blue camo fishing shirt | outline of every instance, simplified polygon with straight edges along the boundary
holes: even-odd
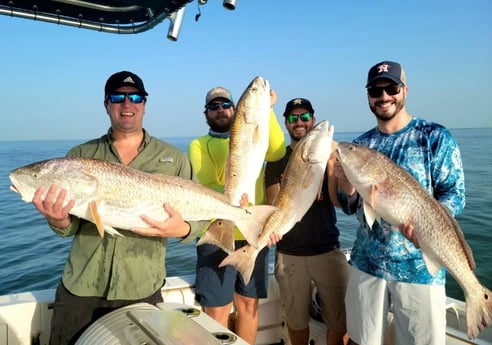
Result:
[[[457,143],[449,131],[441,125],[418,118],[413,118],[406,127],[398,132],[390,134],[385,134],[374,128],[355,139],[354,143],[361,144],[382,152],[396,163],[406,169],[422,186],[442,204],[446,206],[455,217],[461,213],[465,205],[465,191],[464,176],[460,151]],[[355,240],[351,255],[351,263],[364,272],[386,280],[414,283],[443,285],[445,281],[445,268],[441,269],[434,277],[430,275],[425,265],[421,252],[399,232],[391,229],[391,225],[383,220],[381,225],[376,221],[370,229],[365,219],[361,198],[351,198],[352,206],[349,201],[342,207],[346,213],[351,213],[355,210],[354,203],[358,203],[356,213],[360,225],[357,231]]]

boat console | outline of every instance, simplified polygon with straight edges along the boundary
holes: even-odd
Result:
[[[156,306],[146,303],[136,303],[116,310],[100,318],[87,329],[77,341],[75,345],[90,345],[94,344],[113,345],[138,345],[142,344],[151,345],[247,345],[247,343],[229,330],[198,309],[193,306],[175,303],[161,303]]]

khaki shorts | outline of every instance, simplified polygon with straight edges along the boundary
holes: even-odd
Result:
[[[420,344],[435,345],[445,345],[446,319],[446,298],[444,285],[431,285],[404,283],[384,280],[363,272],[351,266],[349,283],[346,295],[347,325],[349,337],[358,344],[371,345],[381,345],[383,341],[388,322],[388,311],[393,310],[393,317],[390,334],[394,339],[393,343],[400,345]]]
[[[324,320],[328,327],[336,332],[345,333],[346,329],[344,297],[348,278],[349,266],[345,256],[339,249],[335,249],[330,252],[311,256],[298,256],[276,253],[275,270],[275,276],[279,285],[280,296],[283,309],[285,313],[288,327],[294,330],[299,330],[308,328],[310,317],[309,311],[312,301],[312,283],[316,286],[321,302],[321,312]]]

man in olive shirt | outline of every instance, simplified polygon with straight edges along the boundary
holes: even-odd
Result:
[[[154,221],[149,220],[149,229],[141,229],[135,232],[118,229],[125,237],[104,236],[100,238],[95,224],[69,214],[70,209],[74,206],[74,200],[70,200],[67,205],[63,207],[66,191],[62,190],[58,198],[56,185],[39,188],[33,199],[34,205],[46,218],[51,228],[60,236],[74,236],[71,250],[59,285],[56,292],[50,344],[73,344],[85,329],[99,317],[120,307],[138,302],[158,303],[163,301],[160,290],[164,284],[166,276],[165,263],[167,237],[185,238],[186,241],[192,241],[204,226],[203,222],[185,222],[180,214],[167,205],[163,206],[170,217],[166,221],[159,223],[159,229],[155,228]],[[192,179],[192,170],[190,162],[184,153],[176,147],[152,137],[142,126],[146,102],[148,94],[141,79],[131,72],[123,71],[112,75],[106,82],[104,104],[111,126],[107,133],[101,137],[72,148],[66,156],[101,159],[126,165],[150,173],[179,176],[188,179]],[[50,187],[45,198],[41,197],[44,190]]]

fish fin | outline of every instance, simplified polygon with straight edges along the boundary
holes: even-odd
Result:
[[[433,256],[429,255],[424,252],[422,252],[423,258],[426,265],[427,269],[431,275],[432,276],[434,277],[442,267],[441,263]]]
[[[322,193],[323,193],[322,189],[323,185],[323,180],[325,175],[324,172],[320,180],[318,181],[319,183],[318,189],[317,196],[316,200],[322,200]]]
[[[374,209],[375,202],[377,194],[377,187],[376,185],[372,185],[371,188],[371,190],[369,194],[369,200],[367,200],[367,201],[371,207],[372,208]]]
[[[305,188],[309,188],[318,174],[314,171],[313,172],[313,167],[311,164],[308,168],[308,171],[305,178],[303,182],[303,187]],[[320,200],[320,198],[322,194],[322,190],[324,174],[323,173],[321,179],[319,179],[318,184],[318,191],[316,195],[317,199],[315,200]]]
[[[251,278],[255,263],[259,250],[255,248],[250,245],[245,245],[223,259],[219,266],[219,267],[223,267],[227,265],[233,266],[241,275],[243,279],[245,284],[248,284]]]
[[[236,219],[236,225],[249,244],[253,246],[254,248],[258,248],[258,238],[262,231],[265,223],[268,218],[277,208],[277,207],[269,205],[253,205],[253,206],[241,208],[244,210],[243,217]]]
[[[97,204],[95,201],[91,201],[90,203],[89,201],[89,207],[90,211],[93,221],[97,228],[99,234],[102,239],[104,236],[104,232],[106,232],[111,235],[113,236],[117,236],[124,237],[119,231],[112,227],[104,224],[100,215],[97,208]]]
[[[313,175],[311,165],[310,167],[309,165],[307,174],[305,175],[305,179],[303,181],[303,187],[306,188],[310,186],[313,179]]]
[[[261,136],[260,127],[261,126],[257,125],[254,130],[253,133],[253,146],[256,146],[261,140]]]
[[[377,214],[374,208],[375,202],[377,195],[377,187],[376,185],[372,185],[367,199],[364,199],[363,206],[364,212],[366,219],[366,220],[371,228],[375,221],[378,221],[381,225],[381,219],[380,215]]]
[[[372,206],[365,201],[363,203],[364,214],[366,219],[366,221],[371,228],[372,228],[373,225],[375,221],[379,221],[377,222],[381,223],[381,218],[375,211],[372,207],[370,207]]]
[[[97,204],[95,201],[91,201],[90,203],[89,201],[89,207],[90,211],[93,221],[96,226],[99,233],[99,235],[102,239],[104,236],[104,230],[105,226],[104,225],[101,217],[97,209]]]
[[[492,292],[480,285],[480,289],[476,289],[471,293],[467,294],[465,291],[466,312],[467,334],[470,339],[476,338],[483,329],[492,325]]]
[[[116,236],[125,237],[124,235],[119,232],[119,231],[112,227],[107,225],[104,225],[104,231],[113,236]]]
[[[206,232],[202,235],[197,243],[197,246],[207,243],[212,244],[217,246],[223,250],[228,254],[234,252],[234,229],[233,231],[234,224],[232,221],[220,219],[217,219],[210,224]]]

